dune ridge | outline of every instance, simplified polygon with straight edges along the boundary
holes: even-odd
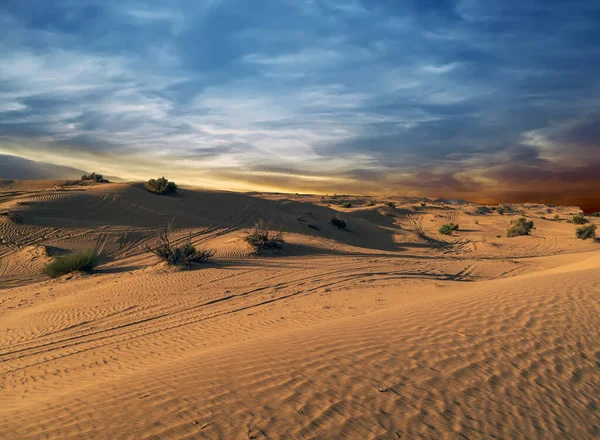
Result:
[[[0,438],[228,438],[390,438],[596,438],[600,436],[600,275],[599,244],[574,239],[574,225],[540,217],[569,217],[576,208],[518,204],[510,215],[473,214],[473,205],[399,199],[392,209],[377,198],[244,194],[183,189],[176,198],[153,196],[136,184],[109,184],[71,188],[57,182],[12,182],[0,184],[0,208],[21,211],[24,222],[15,225],[0,216],[0,397]],[[142,249],[156,227],[173,218],[177,237],[217,249],[215,261],[186,272],[165,267]],[[104,259],[96,273],[48,280],[38,272],[53,255],[94,245],[102,249]],[[285,232],[286,243],[280,255],[253,256],[242,237],[257,217],[271,219]],[[537,223],[531,237],[504,238],[509,221],[523,214]],[[428,239],[417,239],[407,226],[407,215],[421,217]],[[442,236],[436,230],[450,217],[461,225],[456,235]],[[348,221],[349,232],[330,226],[329,219],[337,213]],[[336,199],[350,199],[353,207],[341,208]]]

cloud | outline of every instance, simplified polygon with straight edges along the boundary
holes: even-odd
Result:
[[[0,7],[0,151],[35,156],[80,167],[102,158],[105,173],[136,179],[157,166],[183,181],[229,187],[309,188],[315,191],[349,188],[372,192],[446,192],[466,195],[497,194],[500,184],[513,196],[524,185],[556,185],[565,180],[575,195],[580,183],[598,184],[589,171],[600,162],[597,106],[600,95],[600,56],[595,36],[600,7],[592,2],[477,2],[470,0],[419,1],[415,0],[369,2],[332,0],[288,1],[259,0],[250,7],[238,0],[200,2],[180,0],[161,5],[143,0],[108,0],[104,2],[64,0],[28,7],[23,2],[9,2]]]
[[[441,65],[424,65],[420,67],[424,72],[438,74],[442,74],[451,72],[457,69],[461,65],[458,63],[449,63]]]

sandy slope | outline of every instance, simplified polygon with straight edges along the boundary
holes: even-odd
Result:
[[[155,197],[136,185],[118,184],[64,188],[58,181],[0,183],[0,210],[18,210],[25,220],[17,225],[0,216],[0,438],[241,438],[600,438],[600,245],[574,239],[574,225],[539,218],[566,217],[577,209],[531,205],[514,207],[537,222],[533,237],[503,238],[508,222],[519,214],[473,215],[474,207],[404,199],[393,209],[367,198],[350,198],[354,207],[346,210],[327,197],[239,194],[185,190],[176,198]],[[191,234],[196,244],[217,248],[215,262],[182,272],[161,266],[141,249],[154,228],[173,218],[178,236]],[[97,273],[49,280],[38,274],[49,255],[96,245],[101,247],[106,258]],[[286,247],[281,255],[254,257],[242,239],[247,227],[258,217],[271,219],[286,232]],[[407,228],[407,214],[422,218],[429,240],[416,239]],[[436,229],[447,219],[458,221],[462,230],[452,237],[440,236]],[[350,231],[339,231],[327,223],[337,211],[348,221]]]

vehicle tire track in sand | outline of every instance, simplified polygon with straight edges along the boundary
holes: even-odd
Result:
[[[595,336],[600,330],[598,313],[600,281],[594,269],[567,275],[534,277],[525,290],[519,288],[524,280],[501,280],[446,299],[387,310],[211,350],[200,350],[198,354],[64,396],[60,404],[45,403],[11,411],[0,425],[0,431],[25,439],[45,434],[58,439],[97,437],[99,432],[110,432],[112,438],[188,437],[239,438],[250,435],[271,438],[544,438],[594,438],[600,425],[595,398],[600,385],[596,362],[600,359],[600,341]],[[560,293],[552,290],[558,279],[565,287]],[[128,414],[128,418],[114,418],[115,413]]]

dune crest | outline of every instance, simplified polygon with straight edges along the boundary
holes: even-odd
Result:
[[[567,223],[578,208],[514,204],[507,213],[479,212],[473,204],[416,199],[238,193],[182,189],[173,197],[155,196],[136,183],[67,186],[58,181],[4,181],[0,183],[0,212],[19,212],[19,222],[0,215],[0,438],[38,439],[123,438],[373,438],[566,438],[583,439],[600,437],[600,244],[575,238],[575,225]],[[143,249],[153,238],[153,231],[172,220],[174,238],[216,249],[214,260],[187,270],[169,268]],[[56,256],[92,247],[101,250],[101,263],[92,275],[72,274],[51,280],[40,273],[44,265]],[[256,256],[243,238],[256,220],[263,218],[284,232],[282,251]],[[523,216],[536,223],[529,236],[506,238],[510,221]],[[460,226],[449,235],[440,234],[439,228],[450,221]],[[345,220],[346,229],[331,224],[333,216]],[[413,218],[423,226],[419,235],[411,227]]]

